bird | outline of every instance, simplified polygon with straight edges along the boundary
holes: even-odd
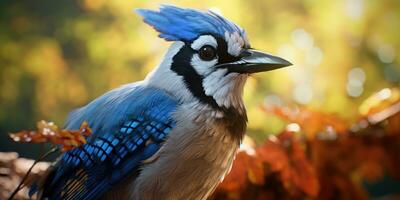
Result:
[[[142,81],[126,84],[110,91],[97,98],[86,105],[71,112],[65,124],[65,128],[71,130],[78,129],[82,122],[88,122],[94,133],[87,139],[87,143],[77,148],[64,152],[50,168],[38,187],[31,190],[31,194],[36,192],[38,199],[65,199],[69,200],[90,199],[178,200],[183,199],[205,200],[209,197],[231,168],[234,158],[246,131],[247,119],[246,111],[242,97],[246,80],[252,74],[277,69],[291,65],[290,61],[257,50],[251,47],[245,31],[239,26],[212,10],[200,10],[169,5],[161,5],[158,10],[144,9],[135,9],[137,13],[143,17],[143,21],[152,27],[159,33],[159,37],[171,43],[160,63]]]

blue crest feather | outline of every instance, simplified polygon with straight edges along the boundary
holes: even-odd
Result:
[[[236,32],[240,35],[244,36],[245,34],[244,30],[232,22],[210,10],[206,12],[192,9],[181,8],[169,5],[162,5],[158,11],[143,9],[136,9],[136,12],[144,18],[144,22],[156,29],[160,33],[159,37],[163,38],[168,41],[192,41],[203,34],[214,34],[224,38],[225,32],[231,33]]]

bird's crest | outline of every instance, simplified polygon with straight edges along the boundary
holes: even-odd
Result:
[[[201,35],[206,34],[213,34],[225,38],[230,37],[235,34],[236,40],[238,35],[246,44],[247,42],[246,35],[243,29],[215,12],[210,10],[206,12],[193,9],[181,8],[169,5],[162,5],[158,11],[143,9],[137,9],[136,11],[144,18],[144,22],[155,28],[159,33],[159,37],[163,38],[168,41],[192,41]]]

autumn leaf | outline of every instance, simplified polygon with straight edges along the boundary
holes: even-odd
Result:
[[[220,185],[219,187],[224,190],[229,191],[233,191],[243,189],[250,183],[258,185],[264,185],[264,170],[262,161],[257,157],[248,154],[244,151],[240,151],[236,156],[235,161],[229,174]]]
[[[318,177],[314,168],[306,157],[304,150],[300,141],[294,136],[292,132],[283,132],[276,136],[272,136],[264,145],[257,148],[257,153],[264,162],[269,165],[270,169],[273,173],[278,173],[283,184],[288,191],[300,190],[311,197],[315,197],[318,195],[319,187]]]
[[[255,154],[248,154],[245,150],[238,153],[230,173],[220,185],[219,190],[234,194],[240,191],[251,190],[250,187],[261,187],[271,180],[265,179],[268,177],[275,177],[271,174],[277,174],[278,180],[285,189],[287,194],[294,196],[292,197],[298,196],[303,193],[310,197],[315,197],[318,195],[319,187],[318,177],[314,168],[306,157],[304,150],[299,140],[294,137],[292,132],[284,132],[276,136],[271,136],[269,140],[263,145],[255,148]],[[266,193],[260,192],[258,195],[264,196]]]
[[[52,122],[47,122],[43,120],[37,123],[37,131],[21,131],[16,133],[12,133],[8,135],[16,142],[25,143],[46,143],[46,142],[61,146],[61,151],[67,151],[73,149],[87,143],[86,137],[88,137],[93,133],[89,127],[87,122],[83,122],[79,130],[60,130],[57,125]]]
[[[350,128],[347,122],[334,114],[328,114],[318,111],[313,110],[306,108],[302,108],[292,109],[287,107],[273,106],[270,107],[262,107],[265,112],[271,113],[283,119],[289,121],[287,122],[298,124],[307,137],[311,139],[315,137],[319,134],[323,134],[325,132],[333,132],[336,134],[344,134]]]

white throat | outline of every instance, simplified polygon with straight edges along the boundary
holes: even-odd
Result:
[[[233,107],[240,111],[244,111],[244,105],[242,100],[243,92],[244,85],[247,79],[248,75],[247,74],[231,73],[227,74],[227,69],[220,69],[211,73],[206,77],[204,78],[203,82],[203,86],[205,90],[205,95],[212,96],[220,107],[228,108]]]

